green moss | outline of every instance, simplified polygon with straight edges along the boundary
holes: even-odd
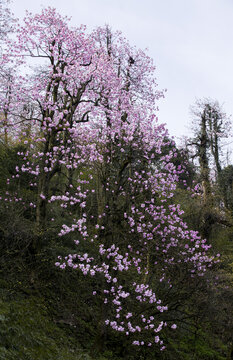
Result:
[[[0,359],[9,360],[17,359],[22,360],[59,360],[68,359],[73,360],[90,359],[90,357],[82,351],[78,345],[74,335],[70,332],[63,329],[50,317],[48,310],[42,298],[34,297],[18,299],[13,301],[0,301]]]
[[[226,360],[226,358],[223,354],[227,352],[227,347],[222,344],[221,341],[215,338],[210,339],[208,333],[205,333],[199,329],[199,333],[195,336],[187,336],[181,339],[176,339],[176,341],[170,341],[170,350],[169,354],[173,353],[174,359],[179,360],[179,359],[186,360],[190,360],[190,356],[192,356],[192,360]],[[167,360],[171,358],[169,356]]]

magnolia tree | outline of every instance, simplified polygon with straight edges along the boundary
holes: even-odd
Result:
[[[58,237],[70,236],[77,246],[77,251],[64,259],[60,257],[55,265],[63,269],[68,266],[81,273],[94,284],[92,294],[97,304],[101,304],[101,335],[109,328],[126,336],[132,344],[143,346],[158,345],[162,351],[165,347],[161,334],[164,328],[169,327],[175,330],[177,326],[173,321],[166,321],[170,305],[160,298],[161,286],[168,291],[174,286],[173,269],[178,267],[189,274],[190,278],[202,276],[216,259],[209,255],[209,247],[195,231],[188,230],[182,219],[182,209],[172,200],[181,169],[174,166],[172,162],[177,155],[170,143],[164,126],[159,125],[154,115],[156,100],[164,94],[156,90],[154,67],[150,58],[143,52],[131,47],[120,33],[112,33],[108,27],[99,28],[89,35],[84,27],[70,28],[67,19],[60,16],[54,9],[48,8],[39,15],[27,14],[24,26],[18,26],[17,39],[12,42],[3,58],[5,63],[13,61],[18,67],[14,76],[10,102],[6,103],[2,97],[2,107],[9,112],[8,122],[5,126],[16,137],[24,132],[25,151],[18,154],[23,164],[16,168],[16,173],[8,180],[8,184],[28,172],[31,187],[37,194],[30,203],[25,202],[24,206],[35,209],[36,228],[44,237],[46,228],[58,216],[64,216],[67,220],[58,231]],[[32,58],[36,63],[36,69],[32,71]],[[171,148],[167,153],[163,152],[168,144]],[[28,137],[25,128],[30,129]],[[57,213],[57,205],[62,209]]]

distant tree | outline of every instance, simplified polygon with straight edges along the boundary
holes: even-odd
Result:
[[[211,163],[214,164],[216,179],[218,179],[220,175],[222,167],[221,163],[222,145],[222,140],[230,136],[231,125],[229,119],[220,106],[218,102],[210,99],[206,99],[202,100],[197,100],[195,105],[190,108],[194,117],[192,124],[194,135],[190,140],[188,145],[195,147],[194,157],[198,158],[200,169],[200,174],[203,190],[203,200],[205,204],[211,204],[212,200],[212,193],[210,176],[211,172]]]

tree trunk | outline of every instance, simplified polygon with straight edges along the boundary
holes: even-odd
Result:
[[[207,152],[208,142],[207,127],[207,123],[206,112],[205,109],[201,118],[201,128],[200,139],[199,156],[200,170],[201,178],[203,189],[203,197],[204,205],[210,206],[212,203],[212,197],[210,179],[210,175],[209,162]]]

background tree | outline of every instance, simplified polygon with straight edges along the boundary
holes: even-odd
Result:
[[[203,187],[205,188],[205,192],[209,193],[209,186],[210,167],[213,163],[215,170],[215,178],[217,179],[221,172],[223,158],[221,159],[223,155],[222,146],[223,146],[222,141],[230,136],[231,128],[230,118],[225,114],[217,101],[209,99],[205,99],[203,100],[197,100],[195,105],[191,107],[192,114],[196,117],[193,121],[192,125],[194,134],[194,137],[190,144],[195,146],[196,152],[195,156],[197,156],[199,161],[201,178],[203,178]]]

